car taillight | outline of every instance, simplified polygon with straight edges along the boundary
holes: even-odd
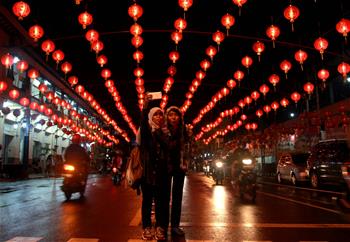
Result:
[[[114,166],[112,170],[114,174],[115,173],[117,172],[117,168],[115,167]]]
[[[348,166],[344,165],[341,167],[342,175],[344,176],[348,176],[349,174],[348,168],[350,168]]]
[[[72,165],[64,164],[63,170],[64,169],[66,171],[74,171],[75,169],[76,168]]]

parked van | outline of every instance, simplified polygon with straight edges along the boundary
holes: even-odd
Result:
[[[295,185],[300,182],[303,182],[308,181],[308,178],[306,170],[307,168],[307,160],[310,154],[308,153],[283,153],[280,157],[277,164],[277,180],[280,184],[283,180],[288,181],[289,181],[294,185]]]

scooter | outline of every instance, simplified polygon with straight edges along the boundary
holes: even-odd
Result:
[[[223,162],[219,161],[216,161],[215,165],[215,169],[213,175],[213,177],[216,183],[216,185],[220,184],[223,185],[224,177],[224,171],[223,164],[224,166]]]
[[[113,166],[112,171],[112,180],[114,185],[119,185],[121,183],[122,177],[122,172],[117,167]]]
[[[242,159],[242,168],[240,173],[238,182],[240,198],[243,200],[247,199],[253,201],[251,202],[255,202],[256,196],[256,184],[257,176],[255,171],[255,167],[251,158],[244,158],[246,159]]]
[[[61,187],[61,189],[64,193],[67,200],[71,200],[70,199],[73,193],[80,193],[80,195],[81,199],[84,195],[87,181],[87,174],[82,171],[78,170],[77,167],[71,164],[64,164],[63,167],[63,174],[62,174],[64,178],[63,180],[63,184]]]

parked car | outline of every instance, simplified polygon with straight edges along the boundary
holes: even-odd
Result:
[[[306,173],[307,164],[307,160],[310,154],[308,153],[285,153],[280,156],[277,166],[277,179],[280,184],[283,180],[291,181],[290,182],[294,185],[295,185],[300,182],[304,182],[308,180],[307,171]]]
[[[350,164],[350,150],[349,141],[342,139],[335,139],[331,140],[321,141],[312,148],[310,157],[308,158],[307,165],[307,169],[309,174],[311,185],[312,187],[316,188],[320,186],[320,184],[329,184],[346,185],[345,187],[349,190]]]

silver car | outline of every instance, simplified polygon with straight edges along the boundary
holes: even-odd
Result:
[[[277,166],[277,180],[280,184],[283,180],[289,181],[294,185],[295,185],[299,182],[303,182],[308,181],[308,178],[306,170],[307,166],[307,160],[310,154],[308,153],[285,153],[280,156]]]

